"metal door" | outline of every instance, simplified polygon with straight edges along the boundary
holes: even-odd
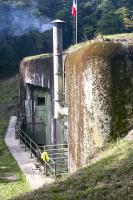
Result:
[[[46,143],[46,137],[47,121],[47,92],[42,90],[39,90],[39,89],[34,92],[35,103],[34,108],[35,106],[34,113],[34,121],[35,123],[34,128],[35,126],[34,134],[35,140],[37,144],[41,145],[45,145]]]

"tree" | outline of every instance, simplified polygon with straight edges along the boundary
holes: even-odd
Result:
[[[22,11],[24,10],[29,12],[31,9],[31,14],[36,17],[42,20],[47,16],[51,21],[58,18],[65,21],[63,34],[64,45],[64,49],[74,43],[75,29],[75,18],[72,17],[71,12],[72,4],[72,0],[16,0],[12,1],[6,0],[0,0],[0,76],[11,73],[15,72],[18,67],[18,64],[23,57],[52,51],[52,32],[51,30],[47,32],[43,33],[29,29],[26,34],[24,33],[20,36],[14,36],[12,28],[10,26],[11,20],[11,16],[9,16],[9,12],[14,4],[15,8]],[[104,34],[112,34],[124,32],[133,32],[133,0],[78,0],[78,42],[83,41],[88,39],[92,39],[97,33]],[[4,13],[8,14],[5,17]],[[26,20],[26,25],[28,22]]]

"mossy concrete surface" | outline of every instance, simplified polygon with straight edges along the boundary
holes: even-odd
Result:
[[[66,62],[66,77],[67,101],[69,113],[68,116],[68,135],[69,157],[69,171],[72,172],[86,165],[93,156],[97,147],[104,146],[107,141],[112,138],[116,138],[125,134],[126,134],[132,123],[133,109],[133,45],[123,45],[123,44],[110,41],[106,42],[93,41],[93,43],[88,43],[81,48],[69,53]]]

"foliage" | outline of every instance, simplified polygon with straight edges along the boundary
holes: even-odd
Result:
[[[91,39],[97,35],[122,33],[126,32],[130,34],[133,30],[133,5],[132,0],[78,0],[78,42],[85,41]],[[7,29],[3,34],[1,32],[0,43],[0,77],[6,76],[12,74],[18,70],[18,64],[23,57],[52,51],[52,32],[51,30],[45,33],[40,33],[30,29],[29,33],[18,36],[12,36],[13,33]],[[30,9],[32,14],[36,17],[42,17],[42,22],[45,16],[52,20],[53,19],[59,18],[65,21],[64,30],[64,49],[71,45],[75,43],[75,18],[71,14],[72,0],[15,0],[11,1],[5,0],[0,0],[0,9],[3,5],[7,11],[13,4],[17,8],[21,8],[21,11],[25,9]],[[4,22],[8,24],[10,20],[8,18],[1,16],[3,20],[3,26]],[[28,20],[26,23],[28,24]]]
[[[22,58],[25,58],[23,57],[34,55],[52,51],[52,43],[51,39],[52,35],[52,32],[49,32],[49,31],[42,34],[38,32],[33,31],[28,34],[25,34],[20,37],[19,36],[15,36],[11,37],[10,35],[5,35],[3,40],[0,41],[0,78],[7,76],[11,76],[13,73],[18,71],[18,66]]]

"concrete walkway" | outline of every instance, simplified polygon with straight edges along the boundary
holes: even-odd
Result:
[[[53,182],[55,180],[53,179],[40,174],[38,171],[35,171],[34,177],[32,173],[32,168],[36,162],[36,158],[30,158],[30,151],[26,151],[24,150],[24,146],[22,143],[20,146],[19,141],[19,140],[15,138],[15,126],[17,119],[17,117],[16,116],[12,116],[10,119],[10,120],[7,131],[5,137],[5,141],[9,149],[9,150],[17,162],[19,166],[25,175],[27,180],[28,181],[30,185],[33,190],[43,186],[45,184],[49,184]]]

